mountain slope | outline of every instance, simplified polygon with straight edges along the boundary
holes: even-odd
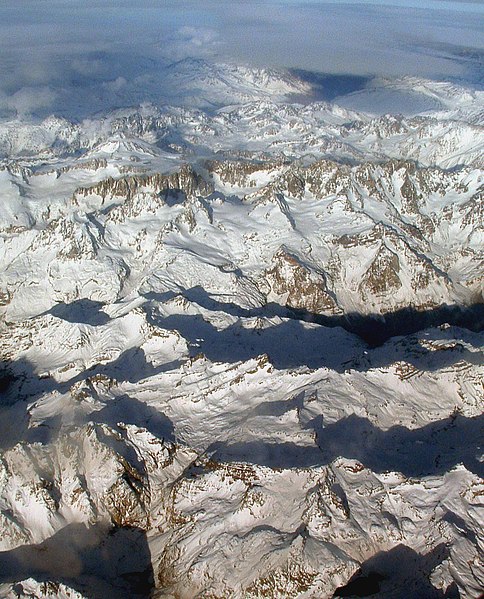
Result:
[[[150,105],[117,110],[76,123],[52,117],[40,123],[0,124],[0,270],[0,596],[5,597],[328,597],[372,592],[374,597],[477,597],[483,585],[480,514],[482,490],[483,307],[482,129],[475,109],[480,97],[449,86],[411,81],[393,83],[439,99],[438,112],[415,116],[370,116],[325,103],[289,104],[287,94],[305,92],[304,85],[273,71],[186,61],[169,67],[174,87],[198,100],[179,107]],[[219,106],[201,109],[209,90]]]

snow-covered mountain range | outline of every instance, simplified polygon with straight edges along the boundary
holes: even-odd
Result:
[[[311,100],[310,84],[287,73],[185,60],[170,67],[169,94],[180,101],[118,109],[76,122],[53,116],[39,122],[0,122],[0,359],[0,597],[329,597],[338,596],[477,598],[484,585],[482,562],[483,238],[483,93],[447,84],[413,79],[389,80],[341,99],[341,105]],[[414,107],[417,95],[425,110],[401,115],[357,110],[369,99],[388,104],[397,93]]]

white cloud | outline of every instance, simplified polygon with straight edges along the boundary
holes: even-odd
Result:
[[[189,57],[198,58],[210,58],[216,55],[220,46],[220,40],[217,32],[211,28],[190,26],[186,25],[178,29],[174,35],[166,37],[158,44],[162,52],[168,59],[177,60]]]
[[[0,106],[4,109],[15,112],[19,117],[28,116],[40,109],[48,108],[52,107],[57,96],[56,92],[45,86],[43,87],[24,87],[10,95],[3,94],[0,100]]]
[[[102,84],[103,87],[109,91],[114,92],[118,92],[120,91],[127,86],[127,81],[124,77],[120,77],[115,78],[117,79],[111,81],[107,81]]]
[[[74,71],[80,74],[87,76],[93,76],[103,72],[105,65],[100,58],[95,59],[87,57],[75,58],[71,63],[71,66]]]

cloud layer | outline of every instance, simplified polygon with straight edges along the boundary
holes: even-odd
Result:
[[[121,0],[3,0],[0,10],[0,117],[42,115],[50,112],[81,117],[97,110],[145,100],[156,100],[163,83],[161,74],[166,63],[190,56],[268,66],[298,68],[332,74],[392,76],[413,75],[439,79],[456,79],[482,85],[484,10],[478,2],[438,0],[394,0],[390,3],[362,0],[357,4],[339,0],[249,0],[239,3],[226,0],[140,0],[136,3]]]

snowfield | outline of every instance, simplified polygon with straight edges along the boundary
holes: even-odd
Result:
[[[184,105],[162,104],[119,109],[76,123],[53,116],[41,122],[0,122],[0,597],[315,598],[339,596],[477,598],[484,587],[482,558],[483,434],[483,94],[455,86],[410,78],[383,81],[336,104],[290,101],[311,93],[307,84],[288,73],[184,61],[172,67],[171,84],[181,89]],[[382,114],[377,108],[398,103],[405,101],[406,115]]]

